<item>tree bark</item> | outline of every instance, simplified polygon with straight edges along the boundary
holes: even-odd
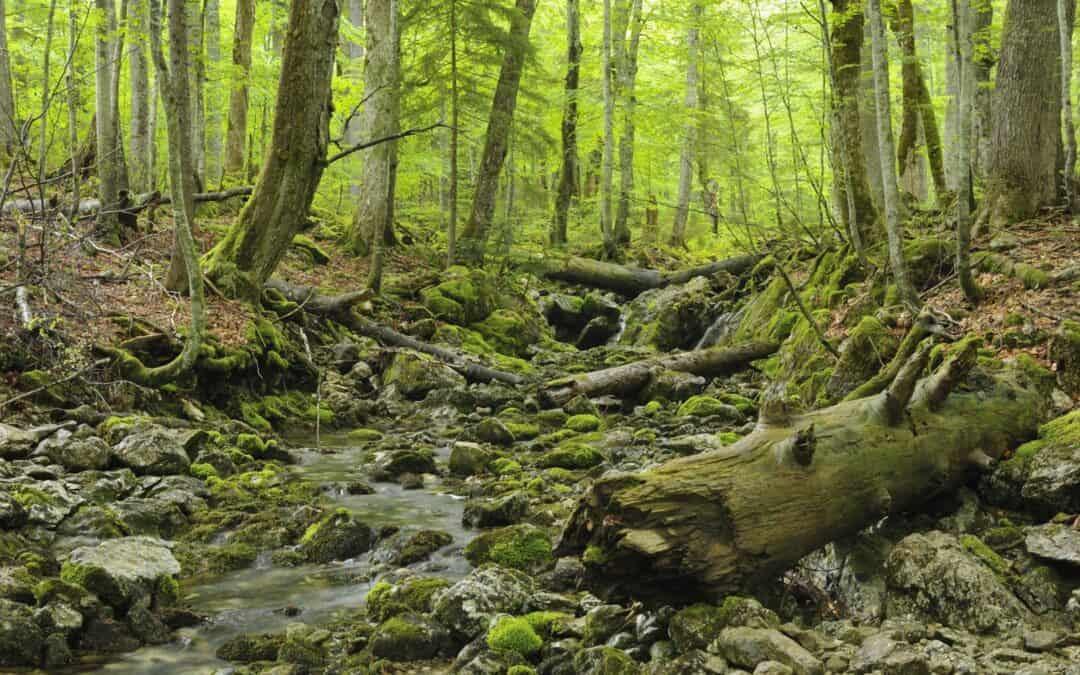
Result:
[[[864,17],[857,0],[832,0],[832,43],[831,56],[834,85],[834,105],[838,106],[836,136],[833,142],[835,185],[838,201],[841,205],[854,204],[855,223],[851,219],[851,209],[842,208],[843,222],[848,232],[857,227],[856,236],[863,246],[869,247],[881,239],[881,229],[877,224],[877,213],[871,196],[864,157],[862,132],[860,125],[860,80]],[[852,193],[849,201],[848,190]]]
[[[295,235],[306,226],[310,207],[323,172],[329,137],[329,120],[331,112],[331,85],[339,15],[337,0],[296,0],[290,5],[289,26],[284,47],[271,144],[253,194],[224,238],[208,255],[207,272],[222,291],[232,296],[255,300]]]
[[[367,37],[364,71],[364,91],[368,92],[361,113],[360,121],[361,135],[368,138],[384,137],[396,133],[400,125],[400,66],[399,62],[398,7],[397,0],[370,0],[366,6]],[[354,215],[350,237],[350,247],[356,255],[366,256],[377,252],[376,239],[380,240],[387,229],[392,232],[393,195],[391,188],[394,163],[394,144],[381,144],[364,151],[361,182],[362,193]]]
[[[245,153],[247,142],[249,84],[251,67],[253,35],[255,19],[255,0],[237,0],[232,54],[233,74],[230,80],[232,84],[230,92],[224,170],[227,181],[239,181],[243,178],[245,166]]]
[[[1058,170],[1057,161],[1061,146],[1061,106],[1060,51],[1056,0],[1009,0],[1002,30],[1000,62],[997,74],[991,118],[992,124],[991,156],[987,188],[990,225],[997,227],[1035,216],[1041,208],[1057,204]]]
[[[956,237],[956,270],[960,287],[968,301],[974,304],[979,301],[981,293],[972,274],[970,258],[971,208],[973,181],[972,162],[972,122],[974,113],[975,91],[976,84],[975,79],[972,39],[970,33],[966,38],[958,31],[961,17],[957,0],[952,0],[953,18],[953,41],[957,48],[953,55],[959,82],[959,103],[957,112],[959,137],[957,162],[959,171],[959,190],[957,194]]]
[[[452,265],[456,255],[456,249],[458,222],[459,176],[459,144],[460,100],[458,70],[458,19],[457,0],[449,0],[450,14],[451,78],[451,123],[449,149],[449,192],[448,197],[449,207],[447,231],[447,267]]]
[[[1071,94],[1073,52],[1072,41],[1076,9],[1076,0],[1058,0],[1057,7],[1060,50],[1061,54],[1061,90],[1062,112],[1065,135],[1064,151],[1065,159],[1062,183],[1066,204],[1070,210],[1075,206],[1074,179],[1077,150],[1077,141]]]
[[[637,103],[635,87],[638,68],[638,58],[641,34],[644,24],[642,0],[623,0],[623,11],[629,14],[628,21],[629,35],[617,52],[617,70],[618,98],[622,100],[622,130],[619,142],[619,167],[620,177],[619,198],[615,218],[615,237],[618,244],[630,243],[631,235],[629,224],[629,218],[635,182],[634,175],[634,157],[636,130],[635,121]]]
[[[811,552],[832,541],[852,535],[888,515],[913,509],[962,483],[971,470],[1035,435],[1047,399],[1023,374],[1013,370],[964,378],[976,358],[973,344],[917,385],[908,366],[891,388],[878,396],[843,403],[778,423],[760,423],[754,432],[726,448],[674,460],[638,474],[610,474],[598,480],[582,499],[563,532],[556,554],[565,555],[591,548],[589,576],[611,589],[663,588],[668,591],[724,594],[759,589]],[[928,351],[924,346],[916,360],[925,367]],[[963,381],[965,389],[952,392]]]
[[[130,164],[130,174],[129,187],[133,192],[144,192],[152,189],[152,179],[150,167],[150,145],[153,141],[150,135],[150,102],[153,94],[150,87],[148,48],[147,38],[149,26],[148,0],[130,0],[129,11],[129,71],[131,98],[128,152]]]
[[[921,303],[908,275],[903,254],[903,232],[900,212],[901,206],[897,178],[895,148],[891,123],[889,74],[884,26],[879,0],[867,0],[867,15],[871,25],[878,132],[878,139],[881,150],[881,161],[884,192],[884,204],[890,268],[902,302],[910,308],[917,308]]]
[[[577,140],[579,75],[582,46],[580,34],[580,7],[579,0],[567,0],[567,71],[565,81],[564,108],[561,127],[562,141],[562,162],[556,196],[554,220],[550,240],[553,245],[561,245],[567,243],[567,231],[569,207],[574,196],[580,193],[580,169]]]
[[[205,0],[203,12],[205,25],[204,41],[205,45],[205,70],[210,76],[204,76],[205,84],[205,94],[206,174],[205,179],[206,187],[220,185],[222,177],[222,158],[223,148],[222,129],[223,117],[220,103],[219,86],[217,82],[217,74],[221,61],[221,33],[220,0]]]
[[[775,343],[759,343],[755,342],[728,348],[711,348],[666,355],[619,366],[554,380],[544,383],[538,393],[540,399],[547,407],[561,407],[578,395],[589,397],[612,395],[625,398],[635,395],[648,384],[656,372],[666,370],[712,377],[727,375],[742,369],[755,360],[766,358],[777,351],[779,345]]]
[[[606,255],[614,259],[616,246],[613,219],[612,202],[615,139],[614,134],[614,89],[613,72],[615,68],[613,59],[612,36],[613,31],[612,0],[603,0],[602,76],[603,98],[603,149],[600,192],[600,228]]]
[[[95,6],[102,14],[97,26],[95,43],[96,125],[96,162],[99,181],[99,192],[103,207],[97,214],[97,233],[113,245],[119,245],[121,237],[117,208],[120,201],[120,173],[119,164],[122,160],[117,132],[118,127],[114,116],[116,109],[114,98],[115,88],[113,82],[114,36],[116,29],[115,5],[110,0],[95,0]]]
[[[678,247],[686,247],[686,231],[693,180],[693,168],[697,142],[698,89],[699,27],[704,10],[701,2],[695,1],[691,7],[691,17],[687,35],[687,63],[685,104],[687,119],[684,128],[684,144],[681,152],[677,206],[669,244]]]
[[[675,272],[666,272],[620,265],[587,258],[568,256],[561,259],[549,257],[542,263],[539,273],[550,279],[611,290],[627,296],[635,296],[647,290],[686,283],[692,278],[723,273],[739,276],[752,270],[762,257],[755,255],[743,255]]]
[[[0,0],[0,152],[8,156],[12,155],[15,147],[18,143],[18,127],[15,117],[15,109],[11,75],[10,56],[7,43],[6,15],[5,0]]]
[[[530,31],[538,0],[516,0],[515,9],[511,16],[509,39],[496,88],[486,131],[484,147],[475,187],[470,217],[466,224],[458,245],[458,261],[470,265],[482,265],[487,237],[493,220],[499,179],[506,156],[526,54],[528,49]]]

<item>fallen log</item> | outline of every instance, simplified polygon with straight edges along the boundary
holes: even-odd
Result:
[[[551,279],[611,290],[627,296],[635,296],[648,290],[686,283],[692,278],[726,272],[737,276],[751,270],[763,257],[756,255],[743,255],[675,272],[664,272],[657,270],[633,267],[573,256],[549,259],[542,263],[539,272],[544,276]]]
[[[421,341],[365,318],[352,311],[355,305],[372,297],[372,292],[368,289],[332,296],[321,294],[314,288],[296,285],[279,279],[270,279],[264,286],[267,290],[275,291],[307,311],[335,320],[361,335],[372,338],[384,345],[411,349],[434,356],[470,380],[486,382],[496,381],[516,386],[525,384],[526,380],[520,376],[481,365],[452,350],[440,347]]]
[[[122,207],[123,213],[136,214],[144,210],[170,204],[171,198],[156,191],[136,195],[131,203]],[[239,197],[250,196],[254,186],[241,186],[225,190],[196,193],[193,200],[197,203],[217,202]],[[20,199],[6,203],[3,208],[3,214],[9,214],[15,212],[30,214],[43,211],[41,199]],[[101,209],[101,200],[94,198],[79,200],[78,213],[82,215],[91,215]],[[47,199],[44,203],[46,211],[58,208],[61,204],[58,198],[54,196]]]
[[[773,425],[759,422],[757,430],[729,447],[679,459],[636,474],[609,474],[598,480],[581,501],[563,531],[557,554],[568,555],[591,548],[586,558],[590,576],[612,585],[608,589],[642,593],[652,588],[720,594],[761,588],[808,554],[830,542],[856,533],[888,515],[909,510],[960,484],[972,468],[983,467],[1006,450],[1034,436],[1046,408],[1045,382],[1020,367],[971,372],[976,361],[976,345],[972,340],[927,378],[916,381],[929,356],[925,346],[907,363],[889,389],[873,397],[844,402]]]
[[[550,407],[561,407],[577,395],[583,395],[590,398],[605,395],[625,397],[635,394],[646,386],[657,370],[667,370],[690,373],[708,377],[727,375],[746,367],[750,362],[770,356],[780,347],[777,343],[763,342],[752,342],[728,348],[712,348],[665,355],[610,368],[553,380],[544,384],[538,392],[541,402]]]

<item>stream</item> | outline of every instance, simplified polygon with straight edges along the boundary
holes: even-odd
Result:
[[[166,645],[143,648],[96,667],[96,672],[142,674],[210,673],[233,666],[213,656],[220,645],[241,633],[282,632],[289,623],[321,624],[330,620],[339,612],[358,608],[376,579],[368,577],[374,551],[358,559],[325,565],[308,564],[289,568],[272,566],[268,552],[261,555],[253,566],[212,578],[200,579],[182,586],[190,607],[211,617],[199,626],[178,631],[176,640]],[[420,569],[455,581],[466,575],[470,566],[459,553],[469,536],[461,521],[465,499],[441,491],[438,481],[420,490],[405,490],[395,483],[376,483],[374,495],[348,495],[343,489],[326,494],[332,506],[350,509],[375,529],[392,524],[407,532],[423,529],[441,529],[454,537],[454,543],[436,553]],[[322,435],[321,446],[336,451],[329,455],[310,448],[294,450],[296,475],[316,484],[336,484],[366,477],[362,470],[364,449],[349,446],[344,435]],[[450,448],[436,450],[437,456],[445,462]],[[287,617],[285,607],[298,608],[302,613]],[[311,442],[312,438],[292,438],[293,442]]]

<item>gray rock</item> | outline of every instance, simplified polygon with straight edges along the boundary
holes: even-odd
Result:
[[[775,661],[765,661],[758,664],[754,670],[752,675],[793,675],[793,669],[786,665]]]
[[[502,421],[494,417],[488,417],[471,429],[472,435],[478,440],[495,445],[506,446],[512,445],[515,440],[514,434],[506,426]]]
[[[34,587],[37,580],[23,567],[0,567],[0,598],[31,605],[35,604]]]
[[[85,499],[76,492],[77,485],[59,480],[39,480],[23,488],[22,492],[25,497],[24,507],[28,508],[28,524],[38,524],[50,529],[54,528],[78,507],[85,503]],[[20,490],[17,486],[16,492]]]
[[[1024,632],[1024,648],[1029,651],[1040,653],[1049,651],[1055,648],[1061,640],[1061,636],[1058,632],[1050,630],[1032,630]]]
[[[43,665],[46,670],[56,669],[71,664],[74,658],[65,636],[58,633],[48,635],[45,639],[43,646]]]
[[[583,650],[573,657],[574,671],[580,675],[632,675],[640,672],[640,668],[636,662],[622,651],[611,647],[603,646],[598,646]]]
[[[651,661],[648,671],[649,675],[724,675],[732,672],[723,657],[700,650],[695,649],[675,658],[675,652],[666,649],[650,650]],[[674,651],[674,644],[666,642],[660,642],[653,646],[668,645]]]
[[[30,607],[8,600],[0,599],[0,666],[25,666],[36,667],[41,665],[45,636],[34,620],[34,612]]]
[[[46,457],[51,461],[62,466],[69,471],[78,472],[89,470],[102,470],[108,468],[112,460],[113,450],[104,440],[95,436],[77,437],[67,430],[61,430],[39,443],[33,455]]]
[[[936,622],[981,633],[1007,631],[1030,617],[1028,611],[995,574],[992,570],[966,551],[954,536],[937,531],[907,536],[893,548],[886,563],[888,594],[886,602],[887,616],[894,617],[911,615],[927,622]]]
[[[619,605],[611,604],[605,604],[590,610],[585,616],[584,643],[591,646],[603,644],[614,635],[627,627],[630,622],[630,618],[626,609]]]
[[[68,635],[74,634],[81,629],[84,623],[84,616],[69,604],[63,601],[54,601],[35,611],[35,621],[46,634],[57,633]]]
[[[394,451],[381,458],[378,464],[378,470],[391,478],[395,478],[407,473],[417,474],[436,473],[437,469],[433,453],[425,449],[408,449]]]
[[[822,675],[824,667],[820,661],[792,639],[774,629],[756,628],[745,626],[736,626],[723,629],[717,639],[709,648],[710,652],[719,653],[729,662],[742,667],[751,668],[765,661],[776,661],[789,667],[797,675]]]
[[[0,422],[0,459],[12,460],[26,458],[33,449],[38,440],[37,435],[30,431],[20,429]]]
[[[301,539],[298,549],[308,561],[318,563],[327,563],[332,561],[349,559],[370,550],[374,539],[373,531],[367,524],[359,520],[355,515],[344,509],[337,509],[310,526]]]
[[[464,388],[467,384],[466,379],[447,365],[429,356],[407,351],[401,351],[396,354],[390,366],[383,374],[383,386],[394,384],[399,392],[408,399],[421,400],[428,392],[438,389],[447,389]]]
[[[410,613],[406,613],[390,619],[379,626],[371,637],[370,644],[372,655],[394,661],[409,661],[429,659],[449,653],[450,647],[450,635],[445,629],[433,621],[421,615]]]
[[[705,378],[688,373],[666,370],[658,370],[653,372],[648,383],[641,393],[639,399],[646,402],[660,399],[673,402],[681,402],[704,391],[706,384]]]
[[[452,449],[449,458],[448,464],[451,474],[463,478],[483,473],[492,459],[493,455],[474,442],[457,442]]]
[[[109,540],[95,546],[76,548],[71,554],[61,577],[66,581],[80,585],[114,607],[126,609],[139,600],[153,597],[166,578],[171,578],[180,573],[180,565],[172,553],[167,542],[152,537],[136,536]]]
[[[5,492],[0,492],[0,530],[15,530],[20,528],[28,522],[29,515],[26,509],[16,500],[12,494]]]
[[[469,499],[465,505],[462,518],[463,524],[469,527],[481,528],[498,527],[517,524],[523,519],[528,509],[529,501],[526,495],[522,492],[515,492],[506,496],[493,499]]]
[[[530,577],[519,572],[492,565],[486,565],[473,571],[463,579],[441,593],[435,601],[434,616],[438,622],[449,630],[455,638],[463,642],[470,641],[486,631],[491,618],[498,613],[519,614],[533,592],[533,583]]]
[[[115,445],[113,449],[117,460],[120,464],[129,468],[138,475],[150,475],[161,476],[179,474],[187,474],[190,466],[190,459],[183,445],[176,435],[160,428],[152,428],[148,430],[130,434]]]
[[[1061,524],[1048,524],[1027,529],[1024,544],[1029,553],[1041,558],[1080,567],[1080,532],[1074,529]]]
[[[137,604],[128,610],[126,622],[131,633],[144,643],[153,645],[164,644],[170,641],[171,635],[167,626],[144,604]]]

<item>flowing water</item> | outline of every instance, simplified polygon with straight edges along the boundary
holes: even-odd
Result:
[[[143,648],[100,667],[103,672],[141,674],[208,673],[230,668],[228,663],[214,658],[215,649],[229,639],[242,633],[283,631],[288,624],[296,622],[315,624],[327,622],[338,613],[360,607],[365,596],[375,581],[368,574],[372,561],[368,556],[342,563],[285,568],[272,566],[266,553],[252,567],[183,586],[192,608],[210,616],[208,623],[179,631],[177,640],[165,646]],[[399,485],[382,483],[372,495],[350,495],[342,490],[328,493],[333,506],[349,508],[375,529],[393,524],[405,531],[436,528],[454,536],[454,544],[436,553],[422,569],[453,580],[465,576],[469,566],[458,551],[470,537],[461,523],[464,499],[441,491],[438,483],[421,490],[404,491]],[[361,457],[367,450],[347,446],[343,437],[323,436],[322,447],[335,447],[338,451],[328,455],[311,450],[296,451],[300,463],[294,468],[307,480],[322,484],[336,484],[364,478]],[[300,608],[299,616],[285,616],[285,607]]]

